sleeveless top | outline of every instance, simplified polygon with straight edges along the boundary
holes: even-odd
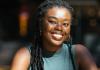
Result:
[[[61,48],[51,56],[49,57],[43,56],[44,66],[44,70],[74,70],[73,67],[72,60],[69,50],[68,45],[64,44],[63,44]],[[75,70],[77,70],[77,65],[75,59],[76,61],[75,50],[75,46],[73,45],[71,50],[73,55],[72,57],[73,57],[75,68]],[[31,52],[30,46],[29,48],[28,46],[28,50]],[[29,70],[32,70],[30,65]]]

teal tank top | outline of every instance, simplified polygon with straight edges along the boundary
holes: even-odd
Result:
[[[51,56],[49,57],[47,56],[43,56],[44,66],[44,70],[74,70],[73,67],[72,63],[72,59],[71,59],[68,47],[66,44],[63,44],[61,48]],[[72,49],[73,59],[74,57],[75,67],[76,65],[75,58],[76,60],[75,53],[75,49],[73,44],[71,51]],[[31,66],[30,69],[28,70],[31,70]]]

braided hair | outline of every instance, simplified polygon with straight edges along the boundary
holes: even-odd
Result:
[[[72,7],[65,1],[63,0],[46,0],[39,5],[41,6],[39,6],[34,14],[35,15],[31,15],[31,23],[33,24],[32,29],[33,27],[32,31],[33,29],[33,35],[32,33],[34,40],[33,44],[34,44],[31,50],[31,57],[32,55],[31,60],[31,64],[32,70],[44,70],[43,66],[42,51],[42,45],[43,47],[42,42],[41,34],[42,26],[42,20],[44,16],[48,9],[52,8],[53,7],[62,7],[67,8],[70,12],[74,12],[73,11]]]

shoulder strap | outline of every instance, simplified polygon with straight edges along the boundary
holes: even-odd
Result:
[[[76,70],[76,66],[75,63],[74,59],[73,55],[74,57],[72,50],[72,45],[71,44],[67,44],[68,46],[69,54],[71,58],[72,66],[73,64],[73,69]]]

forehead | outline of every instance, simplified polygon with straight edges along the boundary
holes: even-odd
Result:
[[[63,7],[53,7],[49,9],[48,9],[45,15],[48,16],[53,16],[59,18],[66,18],[71,19],[71,14],[69,10]]]

